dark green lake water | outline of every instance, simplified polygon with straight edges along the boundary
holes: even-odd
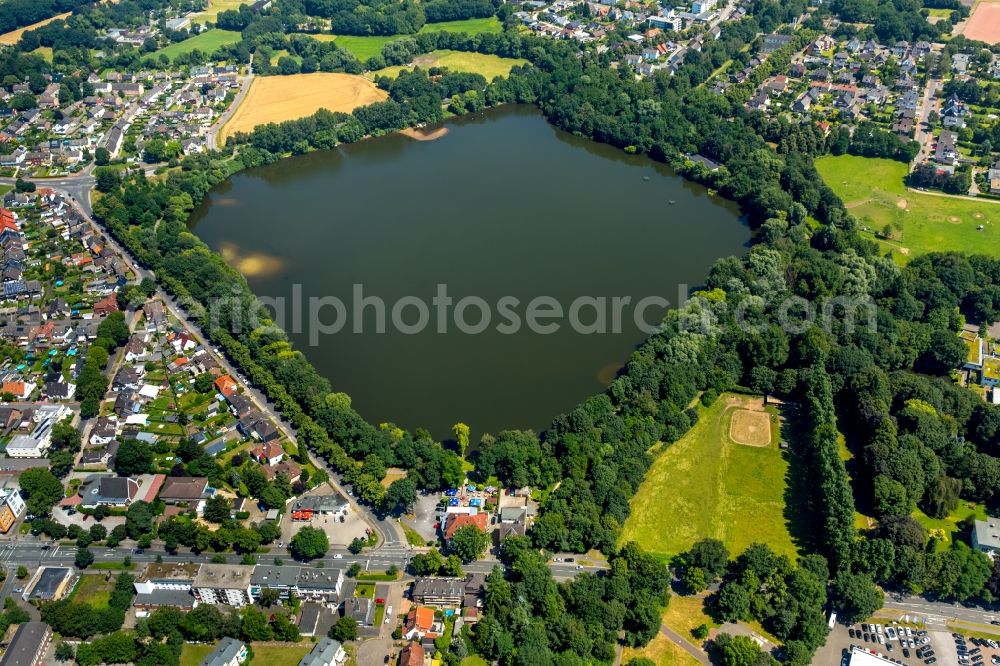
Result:
[[[635,307],[621,307],[621,332],[615,334],[611,298],[659,296],[677,304],[679,284],[700,285],[716,258],[745,252],[750,233],[737,208],[678,177],[662,165],[557,131],[533,108],[512,107],[447,123],[448,135],[430,142],[392,135],[243,172],[213,190],[191,219],[197,234],[245,273],[258,296],[286,298],[284,326],[297,346],[337,390],[351,394],[355,408],[372,423],[390,421],[407,428],[426,427],[439,437],[448,436],[452,423],[464,420],[478,434],[509,428],[545,429],[551,418],[605,387],[645,334],[634,324]],[[527,327],[529,300],[551,296],[566,312],[578,297],[606,297],[606,333],[577,333],[570,319],[535,319],[540,324],[560,324],[555,334],[536,333]],[[433,299],[441,283],[455,303],[467,296],[481,297],[492,313],[490,324],[479,335],[456,331],[453,304],[447,311],[443,334]],[[337,334],[320,334],[309,323],[309,298],[335,296],[345,304],[345,327]],[[392,307],[406,296],[426,302],[430,320],[420,333],[393,327]],[[360,317],[362,333],[354,333],[355,284],[386,303],[386,333],[377,333],[374,305]],[[405,328],[419,325],[420,307],[407,301],[399,312]],[[589,325],[598,320],[594,301],[580,306],[576,320]],[[479,305],[466,307],[463,320],[473,325],[482,320]],[[292,296],[301,290],[302,324],[293,321]],[[320,316],[328,325],[338,318],[335,307],[325,306]],[[664,309],[654,306],[645,315],[654,324]],[[505,315],[511,311],[523,322],[518,330]]]

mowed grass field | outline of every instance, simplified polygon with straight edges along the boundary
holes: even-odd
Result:
[[[722,540],[734,556],[756,541],[767,544],[777,552],[796,559],[797,551],[789,532],[784,500],[788,463],[778,446],[779,424],[772,422],[770,443],[760,447],[738,444],[730,438],[732,415],[742,405],[759,405],[761,399],[724,394],[710,408],[700,408],[700,420],[683,438],[666,448],[659,454],[631,502],[631,514],[623,528],[621,542],[636,541],[646,549],[664,557],[670,557],[686,550],[699,539],[711,537]]]
[[[106,582],[103,574],[90,574],[82,575],[72,593],[72,598],[75,602],[88,604],[99,609],[106,608],[116,581],[114,575]]]
[[[895,231],[891,241],[879,241],[886,250],[891,249],[895,258],[905,262],[909,257],[933,251],[953,250],[987,254],[1000,257],[1000,202],[945,196],[907,190],[904,180],[907,174],[907,165],[898,161],[845,155],[820,157],[814,163],[824,180],[841,198],[849,210],[862,225],[880,232],[886,224],[902,226],[902,232]]]
[[[191,15],[192,23],[203,24],[209,22],[215,22],[219,13],[228,9],[237,10],[241,4],[251,5],[254,0],[211,0],[210,5],[205,11]]]
[[[251,666],[297,666],[301,660],[314,646],[310,643],[295,644],[290,643],[282,645],[253,645],[253,657],[250,661]]]
[[[493,55],[447,50],[438,50],[415,58],[413,64],[426,69],[432,67],[447,68],[452,71],[459,72],[477,73],[482,75],[489,81],[498,76],[507,76],[513,67],[526,64],[527,60],[519,59],[505,58]],[[411,69],[406,66],[394,66],[371,72],[372,77],[377,76],[396,77],[403,69]]]
[[[255,77],[246,97],[220,133],[219,142],[224,143],[226,136],[238,131],[250,131],[258,125],[295,119],[311,115],[322,107],[332,111],[349,112],[359,106],[386,99],[387,94],[364,77],[335,73],[314,73],[286,76]]]
[[[384,44],[412,35],[376,36],[363,36],[315,34],[310,36],[322,40],[335,39],[337,45],[349,51],[359,60],[363,62],[369,58],[380,54]],[[475,34],[486,33],[497,33],[502,32],[503,26],[496,17],[470,19],[430,24],[426,24],[421,28],[420,33],[443,32]]]
[[[241,38],[240,32],[215,29],[211,29],[183,41],[175,43],[155,51],[152,55],[158,58],[161,55],[165,55],[172,60],[180,55],[192,52],[197,49],[209,55],[220,47],[239,42]]]
[[[65,19],[71,15],[71,12],[66,12],[18,29],[4,34],[0,35],[0,45],[12,45],[17,43],[25,32],[39,28],[56,20]]]
[[[201,662],[211,653],[214,648],[214,644],[198,644],[183,643],[181,653],[179,661],[180,666],[200,666]]]

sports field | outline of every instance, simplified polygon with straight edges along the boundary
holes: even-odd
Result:
[[[881,232],[887,224],[894,226],[891,240],[882,242],[883,248],[892,250],[895,258],[905,262],[908,257],[933,251],[957,250],[973,253],[985,253],[1000,257],[1000,201],[981,200],[907,190],[904,180],[907,173],[907,165],[898,161],[844,155],[840,156],[826,156],[816,159],[815,164],[824,181],[835,191],[862,226]]]
[[[498,76],[507,76],[514,66],[526,64],[527,60],[506,58],[493,55],[447,50],[438,50],[415,58],[413,64],[423,68],[437,67],[446,68],[456,72],[465,72],[481,74],[489,81]],[[371,75],[394,77],[401,71],[410,68],[405,66],[394,66],[375,71]]]
[[[209,55],[220,47],[239,42],[241,38],[240,32],[212,29],[183,41],[172,44],[153,53],[155,57],[165,55],[172,60],[180,55],[192,52],[197,49]]]
[[[7,33],[0,35],[0,45],[12,45],[17,43],[25,32],[39,28],[56,20],[64,19],[70,16],[72,12],[66,12]]]
[[[986,0],[977,3],[965,24],[962,34],[968,39],[981,41],[992,45],[1000,42],[1000,2]]]
[[[700,408],[700,420],[685,436],[660,452],[631,503],[631,514],[623,528],[621,542],[635,540],[648,550],[665,557],[685,551],[697,540],[708,537],[722,540],[734,556],[754,542],[766,543],[777,552],[795,559],[797,552],[788,529],[784,500],[788,463],[779,448],[779,422],[771,407],[765,412],[760,398],[724,394],[710,408]],[[734,416],[743,410],[759,412],[760,418],[737,417],[744,422],[735,429],[738,437],[758,441],[764,429],[760,419],[767,415],[769,439],[763,446],[740,444],[732,439]],[[744,426],[751,422],[757,427],[753,437]]]
[[[306,117],[323,108],[333,111],[349,112],[357,107],[385,99],[387,95],[368,80],[359,76],[335,73],[313,73],[287,76],[272,76],[255,78],[246,97],[220,133],[219,142],[224,144],[226,136],[238,131],[250,131],[257,125]]]

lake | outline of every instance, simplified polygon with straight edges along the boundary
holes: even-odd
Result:
[[[468,422],[475,435],[511,428],[545,429],[553,417],[606,386],[646,334],[635,319],[655,324],[665,311],[662,303],[639,300],[656,296],[677,304],[680,285],[700,285],[716,258],[745,252],[751,234],[737,207],[678,177],[666,166],[555,130],[534,108],[513,106],[445,123],[446,135],[427,142],[396,134],[294,158],[240,173],[214,189],[195,211],[190,224],[201,238],[243,272],[259,297],[285,299],[280,320],[294,343],[338,391],[349,393],[357,410],[372,423],[391,422],[406,428],[426,427],[439,438],[448,437],[453,422]]]

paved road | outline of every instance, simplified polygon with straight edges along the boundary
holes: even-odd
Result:
[[[662,623],[660,626],[660,632],[691,655],[695,659],[706,666],[711,666],[711,663],[706,654],[693,645],[686,639]]]
[[[913,165],[919,164],[930,157],[929,150],[929,142],[931,135],[927,122],[928,116],[931,111],[935,109],[937,104],[935,96],[939,81],[936,79],[930,79],[925,88],[917,114],[915,136],[915,140],[920,143],[920,150],[914,160]]]
[[[219,132],[232,117],[243,101],[250,88],[255,76],[253,72],[253,53],[251,56],[248,67],[248,74],[241,82],[241,86],[232,103],[210,128],[207,135],[206,145],[209,150],[217,150],[217,136]]]
[[[886,598],[884,609],[902,611],[911,615],[915,614],[925,617],[927,624],[933,627],[945,627],[949,621],[956,620],[981,624],[988,624],[994,620],[1000,620],[1000,613],[993,612],[977,607],[966,607],[958,603],[930,601],[920,597],[899,595],[895,595]]]
[[[16,569],[16,565],[37,566],[43,565],[68,566],[73,564],[77,549],[75,545],[53,545],[43,548],[50,541],[29,536],[19,536],[16,541],[7,541],[0,543],[0,565]],[[384,546],[371,552],[355,555],[345,550],[334,549],[324,558],[309,564],[330,568],[346,568],[355,563],[359,564],[365,571],[381,572],[393,565],[404,571],[413,553],[410,548],[403,546]],[[96,562],[122,562],[127,555],[136,564],[152,563],[159,557],[166,562],[206,562],[210,553],[194,553],[184,549],[171,553],[161,549],[150,548],[138,553],[136,548],[121,546],[117,548],[91,547]],[[582,569],[571,566],[552,564],[551,569],[554,577],[559,580],[566,580],[584,571],[592,573],[600,571],[603,567],[589,566]],[[272,545],[269,552],[256,554],[259,563],[271,563],[276,557],[290,564],[294,561],[286,548],[280,548]],[[493,560],[479,560],[462,567],[468,573],[489,573],[499,563]],[[230,553],[225,555],[227,563],[238,564],[242,559],[241,555]],[[6,584],[3,591],[8,592]]]

